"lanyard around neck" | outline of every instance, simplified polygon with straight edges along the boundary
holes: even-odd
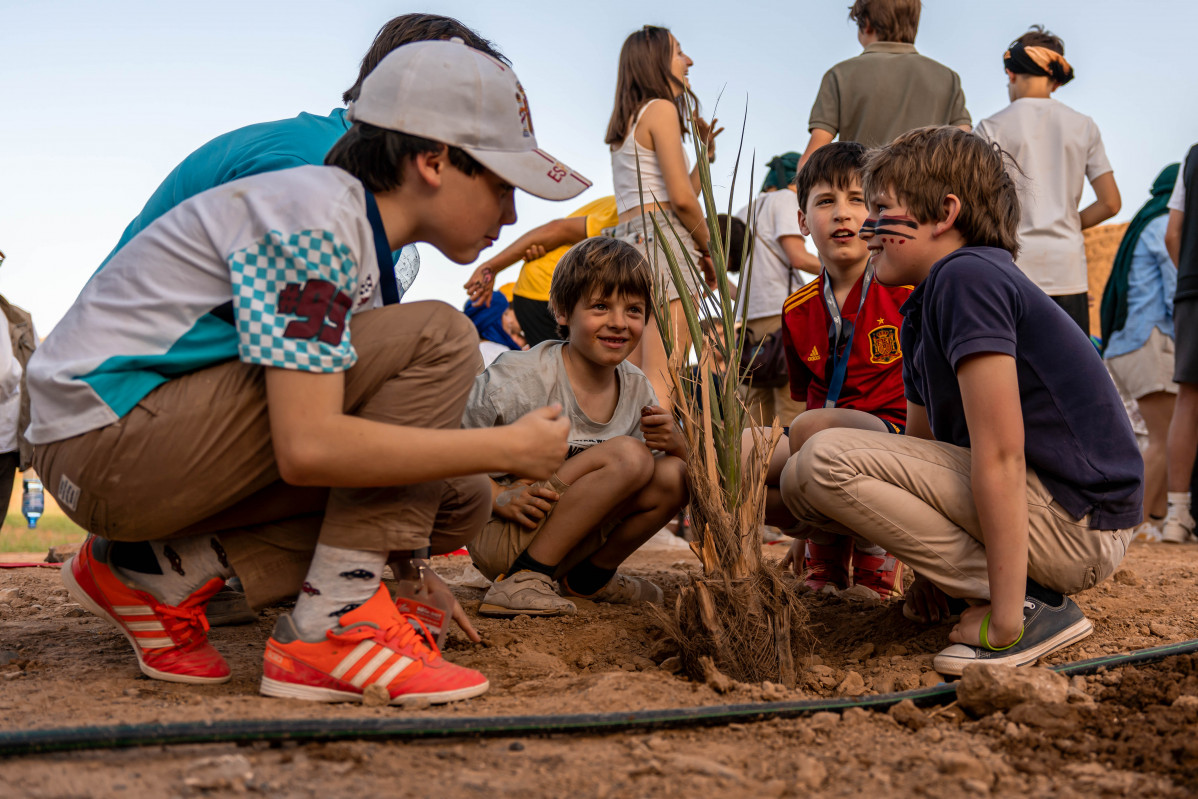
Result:
[[[380,282],[380,291],[384,305],[390,305],[397,304],[401,298],[395,273],[392,253],[386,237],[385,230],[376,201],[372,193],[364,187],[365,199],[368,220],[371,226],[376,250]]]
[[[831,373],[824,408],[835,408],[842,389],[850,357],[855,329],[855,322],[844,320],[838,303],[832,290],[830,278],[825,267],[822,276],[822,296],[831,320],[828,331],[829,343],[827,360],[831,368]],[[868,264],[862,277],[858,307],[854,319],[859,319],[874,276],[872,264]]]

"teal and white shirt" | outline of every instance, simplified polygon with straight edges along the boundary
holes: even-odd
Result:
[[[162,215],[121,248],[84,288],[74,304],[29,362],[27,379],[33,407],[28,437],[35,445],[58,441],[111,424],[129,412],[148,393],[166,381],[235,358],[253,364],[320,373],[344,372],[357,361],[348,325],[351,314],[383,305],[379,257],[391,273],[391,255],[373,197],[353,175],[335,167],[305,166],[233,181],[196,195]]]

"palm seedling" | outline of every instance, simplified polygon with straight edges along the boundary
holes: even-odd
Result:
[[[741,681],[755,682],[770,680],[792,688],[796,681],[796,653],[809,644],[805,608],[797,601],[793,578],[761,558],[766,472],[770,453],[782,433],[776,419],[770,433],[754,428],[750,452],[742,453],[742,430],[746,409],[736,390],[741,380],[741,354],[745,346],[745,330],[736,326],[735,290],[728,278],[729,244],[719,224],[705,142],[692,115],[692,131],[715,276],[714,288],[706,286],[699,267],[683,246],[653,249],[651,257],[665,259],[670,278],[678,290],[685,330],[676,329],[664,283],[657,288],[653,312],[667,351],[675,412],[688,447],[688,466],[691,496],[690,516],[695,539],[690,545],[702,564],[702,574],[681,589],[673,610],[662,614],[667,633],[677,642],[684,671],[697,678],[710,677],[717,671]],[[742,254],[742,281],[751,281],[752,209]],[[652,217],[657,241],[679,241],[678,230],[664,228]],[[728,204],[734,194],[740,159],[739,151]],[[690,342],[695,342],[696,363],[690,362]],[[690,285],[703,286],[696,297]]]

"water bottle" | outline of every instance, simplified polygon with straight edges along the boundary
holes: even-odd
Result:
[[[44,502],[43,485],[35,472],[29,470],[23,478],[22,512],[27,521],[29,530],[35,528],[44,510]]]

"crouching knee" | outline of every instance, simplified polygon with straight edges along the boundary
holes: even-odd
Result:
[[[800,449],[791,456],[783,469],[779,485],[783,501],[792,515],[800,521],[810,521],[821,516],[812,503],[821,487],[821,478],[829,474],[829,462],[837,456],[836,429],[814,431]]]
[[[689,498],[688,477],[686,464],[682,459],[675,456],[667,455],[654,459],[654,465],[650,487],[659,499],[659,504],[670,505],[676,509],[680,508],[688,502]]]
[[[652,479],[654,468],[654,456],[642,440],[629,436],[620,436],[605,441],[600,445],[604,460],[603,466],[626,478],[630,484],[645,485]]]

